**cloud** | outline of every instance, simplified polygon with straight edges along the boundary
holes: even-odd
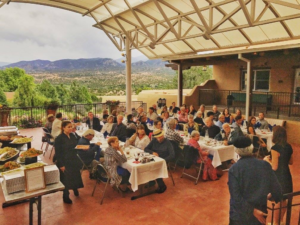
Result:
[[[102,31],[91,26],[96,23],[91,17],[83,17],[79,14],[61,9],[38,5],[11,2],[11,3],[0,8],[0,46],[1,52],[0,57],[0,61],[7,62],[15,62],[23,60],[33,60],[37,59],[56,60],[66,58],[76,59],[77,58],[93,58],[97,57],[120,58],[120,53],[103,31]],[[132,55],[135,56],[141,55],[139,51],[134,51]]]

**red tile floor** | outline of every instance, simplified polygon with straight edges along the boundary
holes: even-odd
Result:
[[[104,200],[103,205],[100,205],[100,199],[102,192],[103,185],[99,185],[96,190],[94,197],[91,196],[92,191],[95,181],[89,179],[87,170],[83,172],[83,176],[84,188],[79,190],[81,196],[75,197],[72,192],[70,196],[73,201],[72,205],[64,204],[62,200],[62,192],[47,195],[42,197],[42,224],[56,225],[63,224],[81,225],[82,224],[144,224],[184,224],[182,225],[192,224],[219,225],[228,224],[229,212],[229,193],[227,185],[228,176],[226,171],[219,181],[199,182],[197,186],[188,178],[180,178],[181,168],[177,168],[173,175],[175,182],[175,186],[173,186],[171,179],[165,179],[168,188],[166,192],[162,194],[153,194],[131,202],[130,197],[138,193],[126,193],[124,198],[109,187],[107,192],[107,196]],[[4,209],[0,208],[0,224],[17,225],[29,224],[29,203],[24,203],[8,207]],[[300,162],[299,155],[300,146],[293,145],[294,153],[294,164],[291,168],[294,184],[294,191],[300,190],[299,173]],[[21,130],[21,134],[34,137],[32,147],[40,149],[41,145],[42,129],[38,128],[35,129]],[[299,214],[299,208],[295,207],[293,214],[293,220],[291,224],[295,224]],[[37,218],[36,207],[34,207],[34,224],[37,224]],[[45,156],[45,162],[49,161],[49,150]],[[4,201],[1,189],[0,196],[0,202]]]

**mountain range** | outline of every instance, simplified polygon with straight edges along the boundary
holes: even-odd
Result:
[[[89,59],[63,59],[55,61],[43,60],[22,61],[10,64],[0,67],[2,69],[13,67],[23,68],[26,72],[36,73],[35,72],[41,73],[42,72],[54,72],[77,71],[117,71],[124,70],[126,64],[119,63],[115,60],[108,58],[91,58]],[[165,62],[158,60],[148,60],[146,61],[140,61],[132,63],[132,68],[133,72],[145,71],[150,70],[158,70],[169,71],[170,69],[165,67]]]

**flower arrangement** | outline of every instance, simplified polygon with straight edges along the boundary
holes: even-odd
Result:
[[[5,105],[0,104],[0,112],[10,112],[11,109],[7,106]]]
[[[42,121],[40,120],[36,120],[33,118],[22,118],[20,121],[20,125],[18,125],[22,128],[29,128],[42,127]]]
[[[119,100],[115,101],[117,100],[107,100],[106,103],[106,105],[113,106],[117,106],[121,103],[120,102]]]

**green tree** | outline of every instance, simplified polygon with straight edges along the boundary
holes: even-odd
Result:
[[[18,68],[7,68],[4,70],[0,70],[0,79],[5,85],[3,91],[13,92],[14,91],[17,89],[21,79],[25,76],[26,76],[25,70]]]
[[[68,104],[72,104],[72,100],[70,98],[69,90],[62,84],[58,84],[60,85],[56,86],[56,92],[58,96],[58,98],[60,101],[62,105]]]
[[[54,100],[58,100],[58,95],[56,91],[56,88],[47,80],[43,80],[41,84],[38,87],[38,91],[47,98]]]
[[[1,88],[0,89],[0,104],[5,105],[9,104],[7,102],[7,100],[5,94]]]
[[[70,89],[70,98],[76,103],[92,103],[91,95],[90,94],[88,90],[85,86],[82,86],[75,81],[74,80],[71,84]]]
[[[34,106],[35,99],[37,95],[35,88],[34,78],[33,77],[29,75],[26,75],[21,78],[17,89],[15,92],[14,101],[13,100],[14,105],[22,107]]]

